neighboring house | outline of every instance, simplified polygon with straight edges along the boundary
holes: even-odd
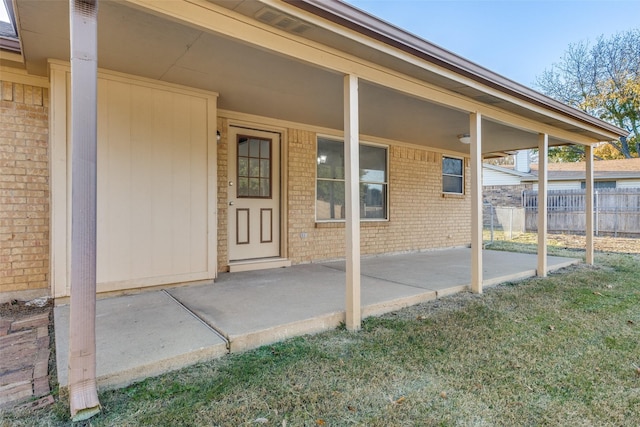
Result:
[[[518,167],[518,162],[512,167],[499,166],[485,163],[483,165],[483,188],[484,200],[496,206],[522,206],[522,192],[529,190],[538,191],[538,164],[522,160],[522,167]],[[594,161],[594,190],[605,189],[611,189],[640,188],[640,158]],[[559,162],[548,164],[548,190],[585,190],[585,162]],[[522,152],[518,152],[516,159],[520,158]]]
[[[546,97],[337,0],[261,1],[204,0],[176,1],[126,0],[98,2],[98,148],[97,289],[106,292],[215,279],[218,272],[275,267],[345,257],[346,232],[359,225],[361,254],[377,254],[461,246],[482,242],[477,225],[482,202],[481,161],[483,155],[532,148],[570,144],[594,145],[627,134],[623,130]],[[0,205],[0,294],[6,297],[69,296],[70,210],[71,195],[69,24],[68,2],[13,0],[21,51],[0,50],[2,197]],[[345,186],[350,187],[351,177],[345,175],[344,136],[349,147],[359,143],[360,222],[345,215]],[[481,254],[477,248],[473,260],[481,278]],[[461,134],[471,134],[471,145],[458,140]]]
[[[601,189],[609,189],[640,188],[640,158],[632,158],[630,159],[608,160],[594,161],[594,186],[596,190]],[[549,190],[576,190],[585,189],[585,162],[557,162],[559,163],[548,163],[548,186]],[[538,164],[531,164],[533,176],[523,179],[523,182],[532,183],[534,191],[538,189],[537,180]]]
[[[532,184],[527,181],[534,177],[537,181],[537,176],[525,172],[521,172],[514,169],[484,163],[483,166],[483,198],[484,202],[496,207],[522,207],[522,197],[523,191],[532,189]]]
[[[501,166],[487,163],[483,163],[483,201],[495,207],[522,207],[522,197],[523,191],[530,190],[533,186],[525,181],[536,176],[531,173],[530,162],[530,158],[531,154],[530,150],[520,150],[513,154],[513,165]]]
[[[508,167],[484,163],[483,166],[483,186],[487,187],[500,186],[508,186],[521,185],[523,181],[537,176],[531,173],[523,172]]]

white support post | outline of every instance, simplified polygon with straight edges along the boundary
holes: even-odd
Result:
[[[358,331],[361,327],[361,302],[360,279],[360,220],[359,197],[359,117],[358,94],[358,77],[354,75],[345,75],[344,80],[344,144],[345,166],[345,197],[346,213],[345,217],[346,263],[346,328],[351,331]]]
[[[97,116],[97,19],[98,7],[97,0],[70,0],[71,99],[71,156],[72,160],[71,243],[69,362],[69,395],[72,421],[86,420],[100,412],[96,381],[96,339],[95,332],[96,310],[96,230]]]
[[[547,237],[548,227],[547,223],[548,209],[547,199],[548,193],[548,134],[538,134],[539,163],[538,178],[538,216],[537,220],[538,238],[537,276],[542,277],[546,277],[548,269],[547,262]]]
[[[590,265],[594,265],[594,184],[593,161],[593,150],[592,146],[588,145],[585,148],[585,161],[586,165],[585,188],[586,189],[585,196],[586,234],[586,263]]]
[[[473,293],[482,293],[483,289],[483,276],[482,247],[483,243],[482,226],[482,195],[482,140],[481,136],[482,126],[481,122],[482,118],[481,113],[470,113],[470,150],[471,172],[471,244],[472,254],[471,267],[471,288]]]

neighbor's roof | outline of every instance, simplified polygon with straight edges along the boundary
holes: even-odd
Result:
[[[614,172],[619,172],[623,171],[640,173],[640,158],[631,158],[629,159],[603,160],[594,161],[594,171],[599,172],[605,171]],[[585,171],[585,162],[553,162],[548,164],[548,171]],[[530,164],[532,171],[538,171],[538,163]]]
[[[0,49],[8,50],[14,52],[20,52],[20,45],[17,32],[13,22],[15,22],[15,18],[13,12],[13,6],[11,0],[0,0],[2,2],[11,22],[0,21]]]
[[[640,158],[632,158],[630,159],[608,160],[594,161],[594,179],[600,180],[605,179],[633,179],[640,178]],[[585,179],[585,162],[556,162],[548,164],[548,179],[552,181],[567,180],[580,180]],[[532,173],[537,176],[532,179],[527,179],[537,181],[538,164],[531,164]]]
[[[536,176],[529,173],[523,172],[515,170],[511,165],[511,167],[507,167],[485,163],[483,163],[483,168],[488,169],[507,174],[524,178],[530,178]]]
[[[591,125],[599,127],[620,136],[627,136],[629,132],[558,101],[500,75],[389,23],[365,12],[340,0],[283,0],[286,2],[330,21],[358,32],[366,36],[471,79],[489,87],[493,88],[522,100]]]
[[[8,22],[0,21],[0,37],[11,38],[17,38],[17,37],[16,33],[12,24]]]

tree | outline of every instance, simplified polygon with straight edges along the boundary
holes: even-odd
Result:
[[[592,47],[588,41],[570,45],[561,60],[536,79],[537,86],[546,94],[562,102],[629,131],[629,137],[607,143],[624,158],[639,157],[640,147],[640,29],[634,29],[606,38],[601,35]],[[582,158],[581,147],[556,149],[554,155],[563,160],[572,161]],[[615,157],[614,153],[608,153],[607,157]]]

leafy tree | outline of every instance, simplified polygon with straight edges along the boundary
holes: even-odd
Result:
[[[568,146],[553,147],[549,149],[548,153],[548,157],[550,162],[575,162],[584,160],[584,149],[582,146],[574,145],[566,145]]]
[[[594,46],[585,41],[570,45],[561,60],[539,76],[536,83],[544,93],[562,102],[629,131],[629,137],[607,143],[623,158],[637,157],[640,151],[640,29],[634,29],[606,38],[600,36]],[[567,161],[574,161],[583,158],[584,154],[580,147],[572,148],[563,147],[555,150],[554,156]],[[616,157],[614,153],[607,153],[606,158]]]
[[[619,150],[615,148],[609,143],[601,143],[594,148],[593,154],[595,159],[606,160],[610,160],[621,159],[625,158]]]

